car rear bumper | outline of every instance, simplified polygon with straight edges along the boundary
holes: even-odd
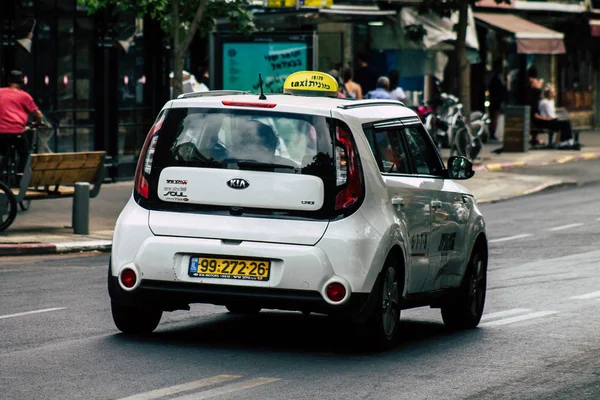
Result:
[[[367,312],[367,305],[370,297],[369,293],[352,293],[349,299],[343,304],[338,306],[327,303],[318,291],[267,288],[180,282],[169,282],[153,280],[143,280],[134,291],[126,291],[121,288],[116,277],[109,275],[108,280],[108,289],[112,301],[123,306],[146,307],[156,307],[168,311],[188,308],[189,304],[202,303],[220,305],[235,304],[256,305],[266,309],[294,310],[315,312],[353,317]]]

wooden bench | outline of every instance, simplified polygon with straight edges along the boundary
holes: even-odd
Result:
[[[89,199],[98,196],[105,174],[104,161],[106,152],[100,151],[93,152],[54,153],[44,154],[30,154],[20,181],[20,187],[12,190],[15,195],[17,202],[23,202],[73,197],[73,228],[76,234],[82,230],[86,230],[89,223]],[[76,191],[76,185],[82,183],[90,184],[82,190]]]
[[[554,149],[556,144],[554,140],[555,137],[560,137],[560,133],[558,130],[544,129],[531,126],[530,130],[531,140],[531,150]],[[588,130],[592,128],[587,126],[572,126],[573,136],[575,143],[579,143],[579,130]],[[556,114],[558,118],[563,119],[568,119],[568,111],[564,108],[556,108]],[[536,145],[532,142],[541,134],[546,135],[548,140],[546,144],[540,145]]]
[[[75,192],[74,184],[84,182],[93,185],[88,197],[93,198],[98,195],[104,178],[104,165],[105,151],[95,152],[56,153],[44,154],[31,154],[28,159],[21,179],[19,189],[12,189],[18,201],[62,198],[74,196]]]

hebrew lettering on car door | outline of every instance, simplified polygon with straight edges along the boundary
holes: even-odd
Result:
[[[427,182],[431,201],[431,233],[429,251],[429,255],[431,263],[427,286],[435,290],[460,285],[462,274],[461,267],[463,263],[465,250],[464,239],[469,210],[460,193],[456,184],[449,180],[441,178],[443,166],[437,152],[425,130],[419,125],[404,128],[405,137],[408,141],[414,167],[419,175],[426,179],[432,176],[438,177]]]
[[[406,141],[410,156],[413,172],[419,179],[423,188],[427,190],[430,201],[429,208],[431,219],[430,235],[427,248],[429,264],[429,273],[425,286],[431,290],[438,289],[437,282],[440,271],[443,267],[440,258],[440,223],[446,223],[446,216],[448,212],[444,204],[440,199],[440,194],[443,188],[444,182],[442,178],[443,164],[428,134],[420,124],[403,127],[403,136]],[[454,246],[453,236],[444,236],[444,246],[449,248]]]
[[[422,179],[411,174],[410,158],[401,135],[401,127],[390,127],[383,129],[374,129],[370,142],[388,191],[391,203],[398,215],[399,219],[406,221],[409,238],[410,266],[410,278],[407,293],[416,293],[429,290],[425,285],[428,279],[429,267],[428,248],[430,244],[430,200],[428,190],[424,188]]]

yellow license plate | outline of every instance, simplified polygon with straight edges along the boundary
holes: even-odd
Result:
[[[191,256],[189,266],[189,276],[196,277],[222,278],[227,279],[251,280],[264,281],[269,280],[270,272],[270,261],[251,259],[218,258]]]

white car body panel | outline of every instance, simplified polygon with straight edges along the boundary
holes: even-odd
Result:
[[[329,223],[328,221],[308,221],[283,219],[220,215],[179,213],[170,211],[150,211],[149,224],[152,231],[155,235],[165,236],[220,239],[236,241],[244,241],[294,244],[310,246],[316,244],[321,238],[325,232]]]

